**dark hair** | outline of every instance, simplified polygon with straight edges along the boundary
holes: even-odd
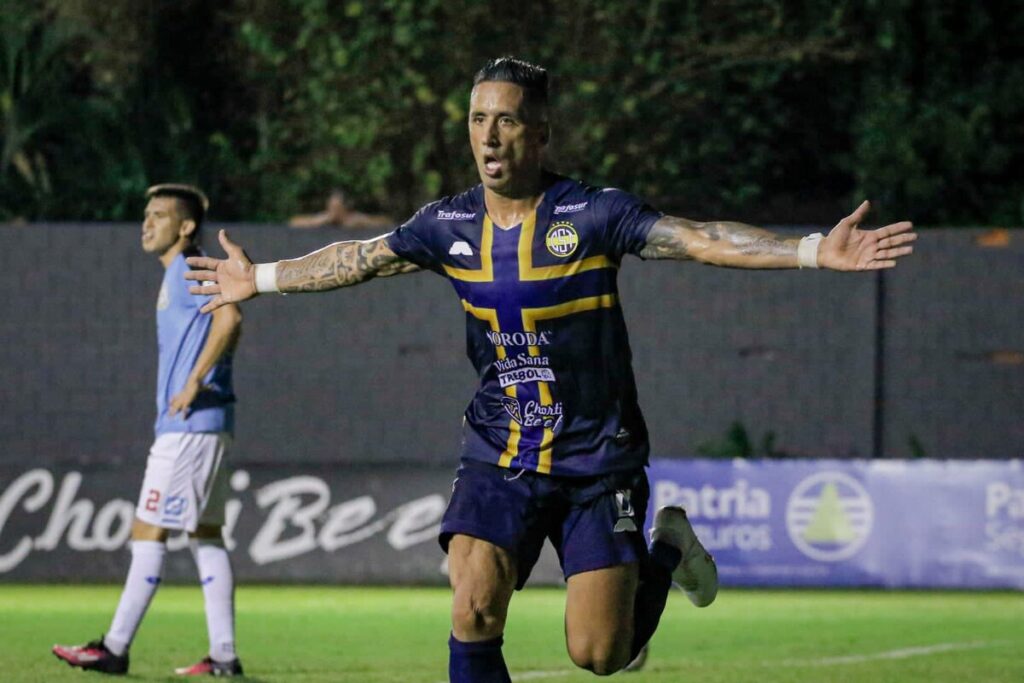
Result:
[[[165,183],[152,186],[145,193],[146,200],[156,197],[172,197],[176,199],[178,208],[183,217],[195,222],[196,228],[192,235],[193,240],[197,239],[204,220],[205,214],[209,207],[209,201],[207,197],[198,187],[185,184]]]
[[[482,82],[508,82],[520,86],[524,92],[524,100],[530,110],[538,110],[540,120],[546,119],[546,110],[548,102],[548,73],[544,68],[513,56],[505,56],[489,60],[476,74],[473,81],[474,86]]]

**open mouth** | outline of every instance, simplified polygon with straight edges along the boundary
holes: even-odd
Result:
[[[484,173],[490,177],[496,177],[500,175],[503,168],[503,164],[502,160],[492,153],[488,153],[484,155],[483,159]]]

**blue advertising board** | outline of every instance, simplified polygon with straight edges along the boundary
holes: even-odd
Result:
[[[714,556],[724,585],[773,586],[870,586],[920,588],[1024,588],[1024,468],[1021,461],[755,460],[655,460],[649,471],[653,496],[647,524],[659,506],[682,504],[704,545]]]

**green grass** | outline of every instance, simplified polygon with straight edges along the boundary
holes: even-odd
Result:
[[[836,681],[855,683],[969,681],[1020,683],[1024,678],[1024,595],[1013,593],[911,593],[724,590],[713,607],[696,611],[678,593],[670,599],[645,672],[619,675],[627,683]],[[441,683],[447,679],[448,592],[438,589],[295,587],[241,587],[237,597],[239,650],[251,681]],[[95,681],[101,677],[71,669],[48,654],[52,642],[78,643],[99,635],[107,626],[118,597],[119,586],[0,586],[0,681]],[[572,682],[596,680],[591,674],[573,669],[564,649],[562,621],[564,594],[561,590],[533,588],[514,596],[506,636],[506,657],[514,680]],[[199,588],[168,586],[160,591],[132,648],[131,680],[173,680],[169,673],[174,666],[192,663],[206,652],[205,625]],[[956,649],[907,652],[907,648],[925,648],[950,643]],[[827,657],[861,657],[845,661],[827,661]],[[881,658],[899,651],[913,656]]]

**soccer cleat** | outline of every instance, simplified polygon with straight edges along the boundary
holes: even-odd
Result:
[[[183,676],[201,676],[205,675],[225,677],[238,676],[243,675],[243,670],[239,659],[235,659],[229,662],[219,662],[208,656],[192,666],[187,667],[175,668],[175,674]]]
[[[121,675],[128,673],[129,657],[127,651],[122,655],[115,655],[105,645],[102,637],[85,645],[75,646],[54,645],[52,649],[53,654],[73,667],[110,674]]]
[[[667,506],[659,509],[656,514],[651,532],[652,542],[657,541],[663,542],[679,549],[682,554],[682,560],[673,572],[672,579],[681,587],[691,603],[698,607],[706,607],[715,600],[718,589],[717,567],[712,556],[708,553],[700,542],[687,519],[685,510],[680,507]]]

